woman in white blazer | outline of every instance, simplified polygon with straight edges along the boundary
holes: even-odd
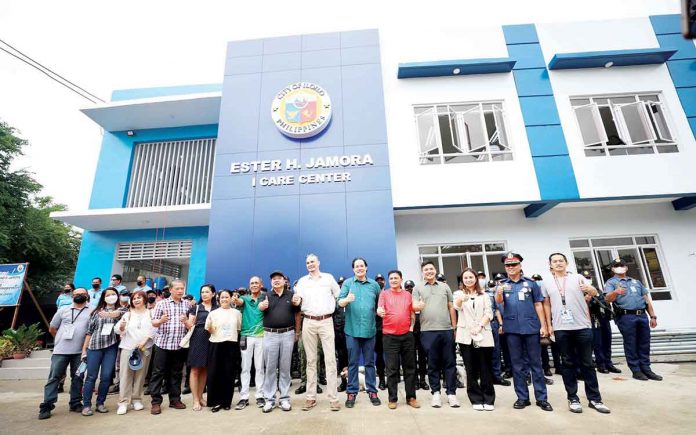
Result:
[[[494,343],[490,322],[493,317],[490,299],[479,285],[477,275],[474,270],[467,268],[460,274],[463,290],[456,291],[453,295],[455,308],[458,313],[458,319],[456,337],[465,366],[467,378],[467,394],[474,409],[481,411],[494,411],[495,392],[493,384],[492,361],[492,355]]]

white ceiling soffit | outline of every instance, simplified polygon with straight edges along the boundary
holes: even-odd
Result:
[[[80,211],[52,212],[50,218],[90,231],[103,231],[137,229],[205,226],[209,225],[210,204],[196,204],[190,205],[155,207],[124,208],[104,209],[95,209]]]
[[[221,96],[220,92],[196,94],[120,101],[107,103],[80,110],[105,130],[111,132],[146,129],[214,124],[219,122]]]

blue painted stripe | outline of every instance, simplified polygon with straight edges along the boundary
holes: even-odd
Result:
[[[558,53],[554,55],[548,66],[549,70],[570,69],[593,68],[603,67],[610,62],[615,66],[626,66],[652,64],[660,64],[664,63],[677,52],[673,49],[663,49],[649,48],[645,49],[617,50],[570,53]]]
[[[556,201],[552,201],[548,202],[537,203],[531,204],[524,209],[525,217],[530,218],[535,218],[540,216],[550,210],[554,207],[560,203]]]
[[[688,210],[696,208],[696,196],[692,196],[690,197],[685,197],[672,201],[672,204],[675,210],[680,211]]]
[[[670,15],[651,16],[650,19],[661,48],[677,49],[677,53],[667,62],[667,66],[678,94],[681,104],[690,126],[694,137],[696,137],[696,89],[696,47],[692,41],[686,40],[680,35],[681,25],[679,13]]]
[[[541,198],[543,202],[553,202],[579,199],[579,193],[572,164],[563,133],[553,92],[543,54],[538,39],[535,26],[531,25],[503,26],[509,56],[517,61],[513,71],[519,100],[526,129]],[[530,211],[530,218],[534,215],[540,210]]]

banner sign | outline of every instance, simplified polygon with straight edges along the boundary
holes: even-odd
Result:
[[[27,269],[27,263],[21,263],[19,264],[0,264],[0,306],[17,306],[19,303],[19,298],[21,294]]]

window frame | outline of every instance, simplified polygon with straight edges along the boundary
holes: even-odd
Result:
[[[474,101],[442,102],[436,103],[420,103],[412,105],[415,124],[419,165],[510,161],[514,159],[514,151],[510,137],[510,133],[506,128],[508,122],[504,100],[478,100]],[[475,110],[479,112],[480,125],[487,142],[482,151],[468,151],[473,143],[468,139],[463,143],[462,137],[468,137],[465,130],[462,115]],[[438,154],[424,154],[419,121],[419,117],[423,115],[432,109],[433,122],[430,124],[437,128],[434,141],[437,146]],[[463,151],[458,153],[446,153],[444,149],[439,117],[446,114],[450,117],[449,128],[452,147]],[[486,113],[490,113],[497,132],[492,137],[488,138],[486,121],[485,117]],[[452,128],[452,120],[450,112],[456,113],[454,120],[457,127],[456,140],[457,144],[455,146],[455,134]],[[476,159],[470,162],[450,161],[459,157],[468,157]],[[454,110],[455,106],[476,106],[461,112]],[[506,151],[492,151],[491,146],[506,148]],[[499,122],[503,123],[503,135],[501,135]],[[505,156],[501,159],[493,159],[498,156]],[[487,104],[492,107],[484,109]],[[493,141],[498,142],[492,146]],[[421,113],[416,112],[421,109]]]
[[[501,258],[508,250],[508,242],[505,240],[486,240],[488,241],[465,242],[441,243],[426,243],[417,245],[419,262],[418,269],[420,271],[420,266],[425,259],[436,259],[438,273],[444,273],[443,258],[458,257],[465,256],[468,264],[471,264],[471,256],[480,256],[483,260],[483,270],[486,274],[488,280],[492,279],[492,274],[488,267],[487,256],[490,255],[500,254]],[[462,245],[481,245],[481,252],[442,253],[442,248],[446,246],[459,246]],[[497,250],[486,251],[486,244],[503,244],[503,249],[499,251]],[[421,254],[421,248],[436,248],[437,252],[433,254]],[[448,282],[453,291],[457,289],[458,283],[454,283]],[[461,272],[461,270],[456,273],[458,277]]]
[[[661,91],[649,91],[647,92],[608,94],[574,95],[569,98],[575,124],[578,130],[582,147],[586,157],[609,157],[646,154],[661,154],[679,152],[679,141],[671,114]],[[642,102],[643,112],[638,112],[644,127],[649,127],[649,132],[653,138],[639,143],[632,143],[632,134],[620,109],[621,107]],[[599,136],[606,139],[596,143],[587,144],[583,136],[583,132],[576,109],[593,105],[596,109],[593,113],[595,120],[599,125],[595,124],[595,128],[602,127]],[[621,140],[630,143],[612,145],[608,143],[608,135],[599,111],[603,107],[608,107]],[[651,109],[654,105],[658,106],[664,118],[664,126],[661,126]],[[612,103],[610,100],[619,98],[633,98],[633,102],[621,103]],[[665,135],[661,132],[662,127],[667,127],[671,141],[664,139]],[[579,100],[588,100],[589,103],[573,104]],[[630,153],[634,150],[650,151],[646,153]],[[616,151],[631,150],[617,154]],[[606,102],[599,102],[595,100],[606,100]],[[677,151],[669,151],[673,147]],[[602,152],[596,154],[597,150]]]
[[[593,277],[598,289],[603,290],[605,282],[603,279],[598,257],[598,251],[611,251],[611,258],[615,258],[618,256],[617,251],[624,249],[636,249],[641,268],[642,276],[638,277],[632,276],[632,278],[639,279],[648,290],[652,296],[658,295],[657,300],[669,300],[673,299],[673,289],[667,268],[666,263],[660,241],[657,234],[633,234],[631,235],[591,236],[587,237],[573,237],[569,238],[569,246],[575,262],[575,252],[589,252],[592,263]],[[662,275],[665,282],[665,287],[655,287],[648,266],[646,257],[643,251],[647,247],[655,250]],[[633,244],[627,245],[620,245],[612,244],[595,246],[592,241],[612,239],[614,238],[631,238]],[[575,247],[571,247],[571,241],[587,241],[589,246]],[[655,243],[640,243],[636,240],[640,238],[653,238]]]

